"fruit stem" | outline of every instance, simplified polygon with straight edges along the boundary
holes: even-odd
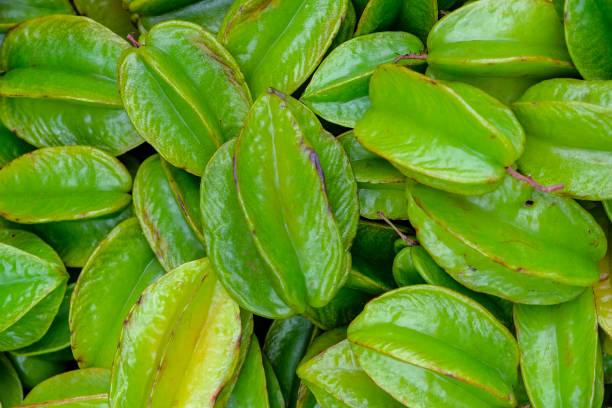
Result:
[[[527,183],[533,187],[537,190],[548,193],[563,189],[564,189],[564,184],[562,183],[549,186],[543,186],[538,183],[533,179],[531,175],[526,176],[522,174],[515,170],[511,165],[505,168],[508,173],[514,178],[520,181]]]
[[[407,246],[416,246],[420,245],[419,242],[412,239],[408,237],[399,230],[381,211],[377,211],[377,215],[383,220],[397,233]]]
[[[132,32],[127,35],[127,39],[137,48],[138,48],[144,45],[140,43],[134,38],[133,34],[135,34]]]
[[[410,54],[410,53],[398,56],[392,61],[395,63],[401,60],[409,59],[422,60],[426,60],[427,58],[427,54],[426,52],[422,54]]]

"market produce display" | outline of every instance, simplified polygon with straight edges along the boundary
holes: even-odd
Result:
[[[0,0],[0,408],[612,408],[612,0]]]

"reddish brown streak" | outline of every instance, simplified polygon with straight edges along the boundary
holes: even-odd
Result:
[[[133,34],[136,34],[132,32],[127,35],[127,39],[137,48],[138,48],[144,45],[140,43],[134,38]]]
[[[505,168],[508,173],[513,177],[518,180],[527,183],[533,187],[537,190],[544,192],[548,192],[548,193],[563,189],[565,184],[561,183],[559,184],[548,186],[543,186],[538,183],[529,175],[526,176],[522,174],[515,170],[511,165]]]
[[[413,240],[405,235],[380,211],[379,212],[378,210],[377,215],[389,225],[393,228],[393,229],[400,237],[404,242],[407,245],[412,246],[416,246],[420,245],[418,241]]]
[[[427,58],[427,54],[425,53],[423,54],[405,54],[397,57],[392,61],[395,63],[401,60],[410,59],[422,60],[426,60]]]

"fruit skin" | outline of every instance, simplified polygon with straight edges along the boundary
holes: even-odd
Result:
[[[563,183],[565,187],[554,194],[586,200],[603,200],[612,198],[612,152],[612,81],[587,81],[572,79],[550,79],[537,84],[530,88],[511,106],[526,132],[526,145],[525,152],[518,161],[519,169],[525,174],[531,174],[535,180],[544,185]]]
[[[337,34],[348,11],[348,0],[279,0],[272,2],[268,0],[239,0],[232,5],[221,26],[218,37],[221,42],[236,59],[248,83],[254,98],[260,97],[270,86],[286,94],[292,94],[305,82],[320,62]]]
[[[251,97],[243,76],[235,60],[212,35],[196,24],[180,21],[168,21],[157,25],[143,37],[144,46],[125,50],[119,61],[119,86],[122,100],[130,119],[140,134],[170,163],[195,175],[200,176],[213,153],[226,141],[238,135],[251,104]]]
[[[185,406],[193,404],[212,408],[223,389],[229,384],[239,360],[241,337],[243,328],[239,306],[229,297],[214,275],[207,259],[203,258],[183,265],[168,273],[147,288],[132,309],[123,327],[119,346],[113,363],[109,399],[110,407],[152,407]],[[177,377],[181,379],[179,387],[176,382]]]
[[[511,333],[484,308],[472,300],[449,289],[428,285],[414,285],[389,292],[371,301],[360,315],[349,325],[347,333],[351,348],[361,367],[377,385],[406,406],[436,407],[441,406],[474,407],[516,407],[514,391],[518,383],[517,377],[519,356],[517,344]]]
[[[165,270],[169,271],[183,264],[206,256],[201,228],[200,213],[198,207],[199,201],[198,178],[169,164],[157,154],[146,159],[139,168],[135,178],[133,191],[134,199],[134,211],[144,235],[157,258]]]
[[[284,317],[327,305],[346,281],[350,268],[350,248],[357,229],[358,215],[357,188],[348,159],[337,140],[322,128],[314,114],[296,100],[277,91],[271,90],[255,101],[240,137],[234,142],[230,141],[217,152],[205,170],[201,191],[201,205],[204,230],[212,265],[223,283],[244,308],[268,317]],[[252,183],[255,178],[262,183]]]
[[[353,127],[371,105],[368,96],[368,87],[372,74],[377,66],[383,63],[390,63],[399,55],[422,52],[424,44],[412,34],[401,32],[382,32],[360,36],[349,40],[341,44],[328,55],[314,73],[300,100],[316,113],[327,121],[348,127]],[[401,63],[412,66],[416,69],[424,67],[423,61],[405,60]]]
[[[8,129],[29,143],[37,147],[73,145],[87,145],[96,147],[116,156],[134,148],[143,142],[130,121],[124,109],[117,87],[117,61],[122,52],[129,47],[127,42],[109,29],[86,17],[65,15],[51,15],[28,20],[13,29],[7,34],[0,51],[0,72],[6,72],[0,79],[0,119]]]
[[[574,300],[559,305],[549,306],[532,306],[515,304],[514,315],[519,347],[521,354],[521,369],[527,392],[534,408],[541,408],[553,406],[601,407],[603,400],[603,378],[602,357],[597,332],[598,328],[593,292],[589,287]]]
[[[605,0],[567,0],[564,8],[565,26],[565,38],[570,55],[582,77],[588,80],[612,80],[612,51],[609,46],[612,41],[612,4]]]
[[[137,29],[132,22],[129,13],[122,5],[122,0],[74,0],[74,5],[80,15],[86,16],[104,25],[123,38]]]
[[[557,77],[575,77],[577,73],[565,46],[563,26],[559,20],[552,3],[546,0],[485,0],[472,2],[461,7],[440,20],[433,28],[427,39],[429,75],[435,78],[462,81],[481,88],[508,105],[515,100],[530,86],[542,80]]]
[[[0,12],[0,45],[2,42],[2,34],[7,32],[16,25],[26,20],[47,15],[62,14],[71,15],[76,13],[71,5],[70,0],[24,0],[16,2],[3,2]]]
[[[490,294],[515,302],[538,305],[549,305],[569,301],[583,292],[585,287],[594,285],[599,279],[598,261],[605,255],[607,245],[605,236],[600,226],[586,210],[573,200],[534,190],[531,186],[507,176],[500,187],[490,193],[479,196],[464,196],[447,193],[414,183],[407,183],[407,192],[409,219],[417,231],[417,239],[438,265],[463,285],[473,290]]]
[[[524,132],[511,110],[481,90],[463,83],[438,81],[399,65],[383,64],[376,69],[370,83],[370,98],[372,106],[358,122],[354,130],[356,139],[367,149],[387,160],[409,178],[438,189],[460,194],[475,195],[490,192],[498,186],[506,173],[505,167],[511,166],[522,153],[524,144]]]
[[[37,149],[14,160],[0,170],[0,215],[11,221],[22,223],[39,223],[85,219],[114,213],[126,207],[131,201],[132,178],[121,162],[103,151],[88,146],[65,146]],[[37,199],[31,199],[34,194]]]
[[[35,406],[41,405],[46,406],[70,407],[85,406],[93,408],[103,408],[108,406],[108,391],[110,376],[110,372],[108,369],[96,368],[89,368],[69,371],[56,375],[45,380],[36,385],[28,394],[22,403]]]
[[[0,229],[0,279],[3,283],[0,295],[0,350],[5,351],[17,349],[29,346],[42,338],[49,329],[59,309],[66,291],[68,276],[64,266],[56,252],[38,237],[31,233],[24,231],[12,229]]]
[[[124,221],[111,231],[108,235],[97,247],[78,277],[77,284],[70,305],[70,335],[72,350],[75,359],[81,368],[98,367],[110,369],[113,361],[124,320],[144,289],[164,274],[164,270],[156,258],[144,236],[136,218],[132,217]]]

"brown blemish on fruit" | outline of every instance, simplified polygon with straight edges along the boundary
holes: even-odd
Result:
[[[399,62],[399,61],[408,59],[409,60],[426,60],[428,55],[426,51],[424,53],[420,54],[412,54],[410,53],[398,56],[392,61],[395,63]]]
[[[284,93],[272,87],[269,87],[266,92],[269,94],[272,94],[277,96],[283,100],[286,100],[287,95]]]
[[[309,160],[314,166],[316,170],[317,174],[320,179],[322,183],[323,191],[326,197],[328,197],[327,192],[326,181],[324,173],[320,163],[319,158],[317,154],[314,149],[306,145],[303,136],[300,140],[300,147],[302,151],[308,153]],[[292,120],[292,124],[296,131],[300,133],[299,127],[295,121],[296,120]],[[328,211],[333,214],[333,211],[328,199]]]

